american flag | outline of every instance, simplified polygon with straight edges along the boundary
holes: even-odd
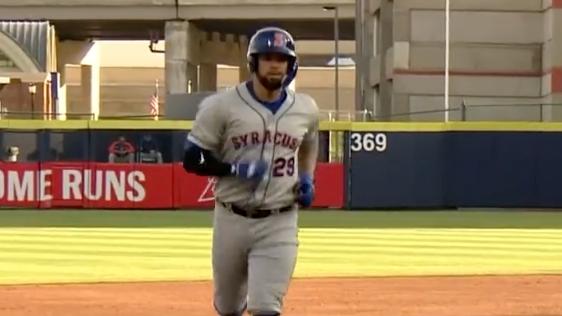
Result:
[[[159,97],[158,84],[158,80],[156,80],[155,90],[153,94],[151,96],[149,104],[150,110],[150,115],[154,117],[155,120],[157,120],[159,115]]]

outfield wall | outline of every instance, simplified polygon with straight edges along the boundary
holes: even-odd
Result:
[[[558,123],[520,123],[481,123],[371,124],[355,124],[348,133],[346,148],[350,148],[346,158],[348,184],[346,197],[347,205],[355,209],[392,208],[517,207],[562,207],[562,190],[559,184],[562,174],[562,125]]]
[[[321,149],[317,174],[318,194],[314,207],[350,208],[355,209],[398,208],[511,207],[562,207],[562,195],[557,183],[562,176],[562,123],[487,123],[466,122],[444,123],[377,123],[323,122],[321,128]],[[187,175],[180,166],[184,140],[192,122],[154,121],[67,121],[63,122],[41,121],[0,121],[0,145],[5,153],[8,146],[20,146],[22,159],[18,162],[3,162],[0,166],[0,202],[1,206],[24,207],[145,208],[206,208],[212,206],[212,184],[208,178]],[[136,146],[147,133],[156,139],[162,152],[163,164],[134,163],[130,164],[107,164],[108,145],[119,136],[124,136]],[[344,133],[344,164],[328,162],[329,132]]]

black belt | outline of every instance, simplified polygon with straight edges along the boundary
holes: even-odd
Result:
[[[236,214],[244,217],[256,219],[260,218],[264,218],[274,214],[277,214],[289,211],[293,209],[293,205],[287,206],[281,208],[273,209],[262,209],[258,210],[250,211],[245,210],[233,204],[228,204],[223,202],[219,202],[223,205],[222,206]]]

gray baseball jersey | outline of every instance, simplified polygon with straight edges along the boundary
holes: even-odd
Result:
[[[297,210],[295,199],[294,186],[298,179],[298,148],[305,141],[316,141],[319,117],[317,105],[309,96],[288,91],[287,98],[275,114],[254,99],[244,83],[233,89],[210,96],[202,102],[191,132],[188,137],[192,142],[215,153],[220,160],[227,162],[265,160],[270,164],[268,176],[256,186],[244,180],[233,177],[219,178],[215,188],[215,197],[217,201],[234,204],[245,209],[269,209],[294,205],[294,210],[258,219],[247,218],[233,213],[221,203],[215,203],[212,256],[214,291],[214,306],[221,315],[238,314],[246,305],[249,312],[268,311],[281,312],[283,301],[296,263],[298,243]]]
[[[233,177],[226,177],[218,179],[215,189],[215,198],[222,202],[231,203],[251,209],[256,208],[268,209],[286,206],[294,202],[293,188],[298,178],[297,150],[301,142],[313,139],[318,127],[318,109],[313,99],[304,94],[296,94],[290,91],[284,103],[275,114],[254,99],[244,83],[233,89],[215,94],[205,99],[201,104],[191,132],[188,136],[189,140],[201,147],[217,154],[217,158],[225,162],[264,160],[270,164],[269,175],[256,187],[247,181]]]

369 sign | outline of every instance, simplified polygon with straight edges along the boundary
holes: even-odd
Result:
[[[387,142],[387,135],[383,133],[350,133],[350,145],[351,151],[357,152],[359,151],[374,152],[382,152],[386,151],[388,143]]]

